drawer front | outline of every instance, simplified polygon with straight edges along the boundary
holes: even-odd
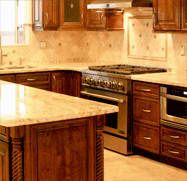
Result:
[[[15,75],[1,75],[0,78],[0,80],[11,82],[15,82]]]
[[[139,148],[158,154],[160,149],[159,148],[159,128],[151,126],[140,124],[142,123],[134,123],[133,135],[134,137],[134,145]]]
[[[184,148],[186,147],[181,147],[174,145],[162,142],[161,145],[161,153],[162,155],[177,159],[184,161],[187,161],[187,149]]]
[[[134,82],[133,85],[133,94],[142,96],[146,96],[155,98],[159,98],[160,92],[160,86],[156,84],[147,83],[141,82]]]
[[[19,83],[27,85],[37,83],[46,83],[50,82],[50,74],[48,73],[28,73],[26,74],[20,74],[16,75],[16,83]]]
[[[160,118],[160,110],[159,101],[155,100],[148,100],[137,97],[134,97],[133,100],[133,114],[134,120],[139,122],[146,123],[152,125],[159,126]]]
[[[183,146],[187,146],[187,132],[178,130],[176,129],[166,127],[162,126],[161,129],[161,138],[163,141],[167,141],[171,143],[175,143]]]

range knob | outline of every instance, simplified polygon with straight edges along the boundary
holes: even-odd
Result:
[[[96,85],[99,86],[100,86],[101,82],[101,80],[100,79],[96,81]]]
[[[118,85],[118,89],[122,90],[123,88],[123,84],[119,82]]]
[[[112,83],[112,87],[113,89],[117,88],[117,82],[113,81]]]
[[[89,84],[90,78],[88,77],[85,78],[85,83],[88,84]]]

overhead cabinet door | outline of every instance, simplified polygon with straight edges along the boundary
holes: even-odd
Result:
[[[181,16],[181,0],[153,0],[154,21],[154,30],[180,30],[180,28],[181,20],[180,22]]]

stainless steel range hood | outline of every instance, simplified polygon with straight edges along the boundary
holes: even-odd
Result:
[[[119,8],[123,8],[140,7],[152,7],[152,0],[94,0],[93,2],[93,0],[90,2],[88,2],[87,7],[87,9],[108,9]]]

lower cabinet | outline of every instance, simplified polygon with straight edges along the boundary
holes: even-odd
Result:
[[[81,76],[81,74],[80,72],[70,71],[61,71],[59,72],[53,72],[51,78],[52,91],[55,92],[79,97],[80,95]]]
[[[159,145],[160,141],[159,133],[159,129],[158,127],[150,126],[145,124],[139,123],[134,123],[134,145],[142,149],[149,151],[153,153],[155,153],[159,154]]]
[[[9,148],[8,143],[4,142],[0,140],[0,181],[9,181]]]

